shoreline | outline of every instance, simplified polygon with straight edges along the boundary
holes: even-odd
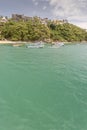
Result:
[[[20,44],[24,43],[28,43],[30,42],[20,41],[12,41],[4,40],[0,40],[0,44]]]
[[[25,44],[34,43],[36,41],[31,42],[33,41],[14,41],[4,40],[0,40],[0,44],[19,44],[17,45],[21,44]],[[80,41],[82,42],[78,41],[74,41],[72,42],[63,42],[65,45],[70,44],[74,44],[83,43],[87,43],[87,41]],[[49,44],[48,42],[44,42],[48,44]],[[61,40],[60,42],[62,43]],[[50,43],[51,44],[51,41]]]

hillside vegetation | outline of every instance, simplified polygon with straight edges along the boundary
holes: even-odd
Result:
[[[34,20],[30,20],[25,22],[20,20],[21,21],[16,22],[12,20],[10,20],[7,22],[2,24],[4,25],[0,26],[0,38],[1,40],[4,39],[15,41],[35,41],[39,40],[46,41],[64,41],[68,42],[79,41],[86,41],[87,39],[87,32],[85,30],[78,27],[72,24],[68,23],[59,24],[57,25],[53,23],[50,21],[48,21],[46,25],[41,23],[39,19],[35,17],[35,18],[32,19]]]

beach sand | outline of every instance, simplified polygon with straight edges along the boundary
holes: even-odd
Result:
[[[0,44],[18,44],[22,43],[26,43],[28,42],[18,41],[12,41],[4,40],[0,40]]]

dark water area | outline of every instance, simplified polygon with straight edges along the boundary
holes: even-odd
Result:
[[[52,49],[54,48],[32,49],[19,47],[0,46],[0,130],[87,130],[87,45],[68,45],[59,48]]]

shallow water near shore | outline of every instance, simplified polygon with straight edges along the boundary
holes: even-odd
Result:
[[[31,49],[19,47],[4,46],[0,46],[0,130],[87,130],[87,45],[81,45],[68,45],[57,49],[51,48],[35,49]]]

